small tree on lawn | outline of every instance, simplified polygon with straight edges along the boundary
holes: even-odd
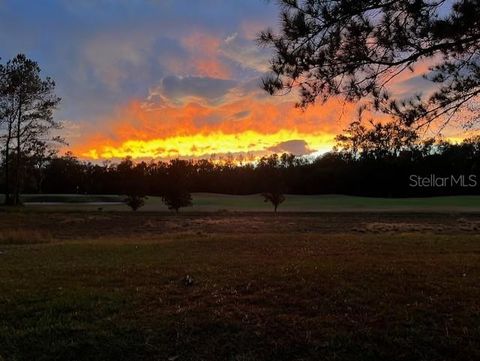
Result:
[[[166,176],[167,184],[163,192],[162,199],[167,206],[169,210],[174,210],[177,214],[180,208],[185,207],[192,206],[192,198],[188,188],[188,183],[189,175],[192,170],[192,164],[184,160],[176,159],[170,161],[166,169]]]
[[[274,207],[274,212],[277,213],[277,209],[279,205],[285,201],[285,197],[283,193],[279,188],[278,190],[271,192],[265,192],[261,194],[264,198],[264,202],[270,202]]]
[[[277,213],[278,206],[286,200],[284,195],[285,189],[284,177],[285,165],[288,164],[288,155],[283,155],[281,159],[277,154],[273,154],[267,157],[262,157],[259,162],[257,169],[261,177],[264,191],[262,195],[264,198],[264,202],[270,202],[274,207],[274,212]]]
[[[146,196],[131,194],[130,196],[129,194],[125,200],[125,202],[134,212],[145,205],[145,202]]]
[[[172,186],[167,189],[162,197],[163,202],[166,204],[169,210],[174,210],[177,214],[180,208],[185,207],[192,206],[192,199],[191,195],[189,191],[176,186]]]

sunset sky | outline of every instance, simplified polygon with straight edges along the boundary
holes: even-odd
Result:
[[[55,118],[65,121],[64,134],[74,154],[84,159],[122,158],[128,155],[138,159],[185,157],[192,158],[231,155],[253,158],[273,152],[291,152],[298,155],[330,150],[334,138],[353,118],[355,106],[335,99],[323,105],[316,105],[303,112],[294,108],[295,96],[271,97],[259,88],[261,76],[268,70],[269,49],[259,49],[254,40],[259,31],[268,27],[276,28],[278,11],[274,1],[254,0],[90,0],[74,1],[48,0],[42,1],[0,0],[0,55],[3,61],[21,52],[39,62],[44,74],[53,77],[57,83],[57,92],[63,99]],[[410,73],[399,78],[394,86],[395,93],[407,95],[428,88],[428,83],[417,74]]]

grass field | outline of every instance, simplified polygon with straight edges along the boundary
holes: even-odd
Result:
[[[472,361],[480,359],[480,214],[338,213],[272,215],[263,213],[168,215],[151,212],[18,212],[0,213],[0,361],[90,360],[129,360],[401,360],[445,360]]]
[[[286,200],[279,208],[279,212],[329,212],[352,211],[423,211],[427,212],[464,211],[480,211],[480,196],[461,196],[418,198],[378,198],[337,195],[287,195]],[[39,207],[43,209],[64,210],[96,210],[100,207],[104,210],[118,211],[129,210],[127,206],[118,203],[123,201],[124,197],[120,196],[96,195],[25,195],[22,200],[31,207]],[[184,212],[248,211],[272,211],[271,204],[263,202],[263,198],[259,194],[242,196],[202,193],[193,193],[193,207],[183,208]],[[149,197],[145,207],[140,211],[168,211],[159,197]]]

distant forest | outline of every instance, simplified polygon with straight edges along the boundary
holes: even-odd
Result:
[[[457,144],[441,141],[426,141],[405,147],[405,142],[397,149],[389,145],[386,149],[384,144],[374,146],[363,144],[358,148],[349,136],[341,136],[338,140],[343,140],[343,146],[315,159],[309,159],[286,154],[264,157],[254,164],[239,165],[232,161],[214,162],[207,160],[173,160],[166,162],[135,162],[128,158],[118,163],[96,164],[80,160],[69,154],[42,159],[31,158],[24,163],[22,193],[114,194],[162,195],[167,188],[180,186],[191,192],[207,192],[243,195],[265,192],[273,189],[292,194],[339,194],[382,197],[418,197],[440,195],[480,194],[480,136]],[[444,187],[412,187],[411,175],[426,177],[457,177],[463,175],[466,185],[455,184]],[[476,180],[475,184],[470,183],[472,175]],[[0,185],[4,190],[5,185],[2,178]]]

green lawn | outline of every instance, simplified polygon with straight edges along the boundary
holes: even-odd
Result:
[[[354,215],[233,215],[174,216],[143,213],[28,213],[3,213],[0,223],[0,359],[6,361],[30,361],[73,360],[78,361],[193,360],[262,360],[429,361],[442,360],[475,361],[480,359],[480,287],[480,241],[478,216],[428,216],[393,215],[389,217]],[[380,223],[399,226],[395,232],[373,230],[369,225]],[[413,226],[420,230],[422,225],[446,225],[450,227],[412,232]],[[460,223],[472,225],[465,231],[457,227]],[[186,282],[186,275],[192,276],[192,283]]]
[[[459,196],[420,198],[378,198],[337,195],[286,195],[286,200],[279,208],[280,212],[363,211],[437,211],[441,212],[448,211],[480,211],[480,196]],[[99,208],[106,210],[129,210],[125,205],[114,204],[123,201],[123,196],[95,195],[25,195],[23,198],[24,202],[48,202],[41,204],[31,205],[31,207],[38,207],[55,209],[82,210],[95,210]],[[188,212],[243,211],[268,211],[272,209],[271,205],[263,202],[263,198],[259,194],[242,196],[202,193],[193,193],[193,206],[183,210]],[[168,211],[159,197],[149,197],[142,211]],[[51,205],[51,202],[59,202],[64,204]],[[101,204],[86,204],[89,202],[93,202]]]

